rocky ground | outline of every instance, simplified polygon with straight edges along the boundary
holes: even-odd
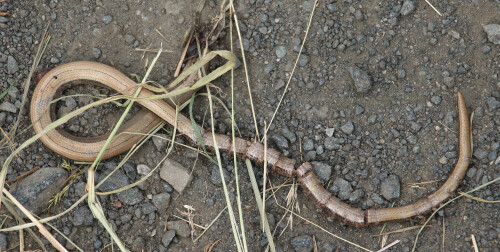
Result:
[[[435,191],[447,177],[457,160],[458,149],[456,91],[462,92],[473,117],[474,159],[458,191],[468,191],[499,176],[500,168],[500,4],[499,0],[431,1],[442,16],[438,15],[425,1],[378,1],[320,0],[314,16],[305,47],[283,103],[269,133],[271,146],[300,161],[312,161],[317,175],[330,191],[349,204],[365,209],[405,205]],[[0,88],[2,92],[13,86],[0,101],[0,127],[6,131],[10,130],[19,115],[25,81],[46,25],[53,36],[40,63],[39,70],[78,60],[91,60],[111,65],[125,73],[145,74],[145,64],[155,55],[134,50],[140,48],[158,48],[161,44],[172,53],[163,53],[150,77],[163,84],[171,80],[182,49],[182,37],[194,20],[197,1],[170,0],[166,1],[107,1],[95,0],[73,1],[7,1],[0,2],[0,12],[7,12],[11,16],[0,16]],[[164,166],[143,184],[120,194],[100,197],[100,201],[114,230],[131,251],[199,251],[210,242],[222,239],[214,251],[235,251],[228,216],[224,213],[197,243],[192,242],[188,225],[176,218],[187,204],[194,208],[194,223],[207,226],[225,206],[218,168],[191,150],[177,147]],[[301,45],[314,1],[243,0],[236,3],[249,70],[258,127],[263,129],[265,121],[269,122],[286,84]],[[500,211],[498,205],[461,198],[440,211],[423,232],[417,245],[417,251],[471,251],[474,236],[480,251],[499,251]],[[290,230],[281,219],[285,212],[277,204],[284,204],[289,186],[278,191],[276,199],[269,200],[266,207],[271,228],[277,230],[274,240],[279,251],[311,251],[314,245],[321,251],[361,251],[355,247],[333,237],[301,219],[295,217]],[[380,248],[381,238],[378,234],[420,224],[419,220],[362,228],[346,226],[323,212],[299,189],[298,200],[300,215],[320,225],[330,232],[373,250]],[[86,251],[111,251],[110,238],[83,202],[74,210],[51,223]],[[147,142],[100,190],[111,190],[132,183],[156,166],[165,153],[166,142],[157,138]],[[248,244],[251,251],[263,251],[268,243],[260,228],[260,220],[244,163],[238,162]],[[63,127],[81,137],[104,134],[114,123],[120,110],[110,104],[90,110]],[[55,154],[38,141],[25,149],[9,166],[7,180],[37,167],[44,169],[58,166],[65,158]],[[243,137],[252,138],[255,134],[243,70],[241,66],[235,73],[236,121]],[[72,185],[60,203],[42,217],[58,213],[69,207],[85,192],[86,177],[83,173]],[[417,231],[413,230],[388,235],[387,242],[401,240],[392,251],[410,251]],[[17,232],[0,233],[0,250],[19,250],[19,237]],[[233,159],[224,154],[223,163],[232,200],[235,196]],[[216,130],[221,133],[230,133],[229,118],[220,105],[216,112]],[[500,200],[500,184],[496,183],[474,194],[486,200]],[[230,100],[229,77],[225,76],[214,83],[222,89],[219,95],[227,105]],[[208,1],[201,17],[205,23],[218,13],[220,2]],[[84,98],[64,100],[60,105],[61,114],[91,101]],[[98,172],[100,180],[113,169],[121,159],[117,157],[105,161]],[[200,98],[196,103],[196,120],[202,122],[207,102]],[[107,90],[86,88],[67,91],[73,93],[109,94]],[[228,32],[214,45],[214,49],[229,49]],[[34,134],[29,130],[11,140],[18,146]],[[26,108],[21,116],[21,130],[31,125]],[[286,182],[282,176],[272,175],[270,179],[275,186]],[[37,249],[38,244],[27,235],[26,248]],[[75,247],[56,234],[57,238],[71,250]],[[12,152],[8,147],[2,149],[2,160]],[[411,183],[437,181],[415,187]],[[15,221],[9,220],[3,226],[15,226]],[[35,85],[31,83],[28,93],[30,98]],[[168,136],[168,128],[158,133]]]

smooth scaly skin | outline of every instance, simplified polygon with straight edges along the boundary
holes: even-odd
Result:
[[[471,158],[470,132],[467,112],[463,96],[458,92],[458,106],[460,129],[459,135],[460,147],[459,159],[452,173],[445,183],[434,193],[410,205],[392,208],[363,210],[351,207],[329,193],[323,186],[311,170],[311,165],[307,162],[295,169],[295,160],[283,156],[276,149],[267,148],[267,163],[271,170],[279,174],[289,177],[296,176],[306,192],[311,196],[320,207],[330,214],[349,224],[356,226],[362,226],[402,220],[426,213],[435,208],[451,196],[463,178]],[[54,108],[46,109],[50,102],[56,98],[59,93],[73,82],[88,81],[116,91],[125,95],[132,95],[135,89],[136,83],[112,67],[93,62],[74,62],[59,66],[46,74],[39,82],[34,92],[31,105],[31,118],[34,130],[38,133],[54,120]],[[190,120],[181,114],[176,117],[175,110],[166,102],[162,100],[139,100],[138,103],[144,107],[141,111],[120,128],[120,132],[137,132],[146,133],[159,124],[162,120],[172,125],[176,122],[178,131],[192,142],[197,144],[196,135]],[[60,129],[50,131],[40,138],[44,144],[54,151],[66,157],[80,161],[93,161],[102,148],[107,136],[88,138],[76,137]],[[264,145],[240,138],[236,138],[234,143],[237,156],[244,158],[248,158],[257,163],[264,164]],[[120,134],[115,137],[105,152],[104,158],[108,158],[122,153],[128,150],[143,137],[139,134]],[[221,151],[225,151],[232,154],[233,144],[230,136],[216,134],[217,145]],[[199,127],[206,147],[213,148],[212,134]],[[143,89],[137,97],[144,98],[153,95],[151,92]],[[192,80],[186,80],[182,86],[190,85],[194,83],[195,76],[191,75]],[[188,95],[176,99],[179,104],[188,99]]]

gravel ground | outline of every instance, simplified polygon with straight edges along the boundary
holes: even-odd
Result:
[[[363,209],[406,205],[436,190],[454,166],[458,154],[456,91],[463,93],[470,112],[474,112],[473,128],[474,144],[473,161],[458,191],[467,191],[500,176],[500,4],[499,0],[433,1],[441,16],[423,1],[381,1],[321,0],[316,10],[305,46],[282,106],[269,131],[269,144],[296,160],[313,161],[315,173],[330,191],[349,204]],[[2,92],[14,85],[0,102],[0,127],[8,131],[17,119],[26,78],[42,34],[47,24],[53,37],[41,61],[39,70],[78,60],[90,60],[112,65],[124,73],[144,74],[146,64],[155,54],[138,52],[136,48],[157,48],[161,42],[171,53],[163,53],[151,78],[165,84],[171,79],[181,52],[183,34],[194,21],[197,1],[93,1],[6,1],[0,3],[0,12],[11,13],[8,17],[0,17],[0,88]],[[225,213],[196,244],[191,241],[189,226],[175,217],[187,204],[196,209],[193,222],[206,226],[225,206],[220,175],[209,161],[184,148],[175,148],[169,164],[138,187],[116,195],[104,196],[99,199],[114,230],[131,251],[199,251],[210,242],[222,239],[214,251],[235,251],[228,218]],[[262,128],[271,118],[297,57],[314,1],[243,0],[236,3],[249,71],[258,126]],[[471,251],[473,234],[481,251],[499,251],[500,211],[497,205],[461,198],[440,211],[423,232],[417,245],[417,251]],[[295,217],[290,231],[281,219],[285,212],[271,199],[266,207],[271,228],[276,230],[275,242],[279,251],[312,251],[314,244],[321,251],[356,251],[360,250]],[[111,251],[110,238],[84,203],[52,224],[86,251]],[[382,226],[359,228],[346,226],[323,212],[299,189],[298,200],[300,215],[353,242],[374,250],[379,249]],[[120,171],[104,185],[104,190],[110,190],[135,182],[161,161],[167,142],[157,139],[145,144]],[[246,170],[240,168],[240,179],[248,243],[251,251],[263,251],[268,243],[260,228],[260,220]],[[110,104],[93,109],[63,127],[79,136],[101,135],[113,125],[120,110]],[[38,142],[26,148],[12,163],[6,179],[13,178],[36,167],[57,167],[64,159]],[[235,73],[236,121],[243,137],[252,138],[255,133],[243,71],[241,66]],[[49,214],[60,212],[72,205],[84,193],[86,178],[84,174],[76,180],[60,203]],[[389,235],[387,241],[401,240],[392,251],[411,251],[417,229]],[[223,154],[225,177],[230,186],[230,198],[235,199],[233,158]],[[17,233],[0,233],[0,251],[9,248],[18,249],[19,237]],[[219,106],[215,115],[217,132],[230,133],[229,117]],[[500,184],[496,183],[474,194],[486,200],[500,200]],[[60,114],[88,103],[88,99],[67,99],[60,103]],[[217,14],[220,2],[208,1],[201,18],[204,23]],[[392,231],[420,224],[421,218],[404,222],[387,224],[383,231]],[[222,91],[219,95],[229,105],[229,76],[214,82]],[[98,173],[101,180],[121,159],[113,158],[105,161]],[[109,94],[104,89],[88,88],[69,90],[68,94],[80,93]],[[199,99],[195,119],[201,122],[205,113],[206,101]],[[34,134],[29,130],[13,139],[16,147]],[[229,38],[223,37],[213,48],[229,49]],[[276,193],[279,205],[285,203],[287,188]],[[21,129],[30,126],[28,112],[21,115]],[[283,177],[271,175],[272,185],[278,185],[286,181]],[[36,249],[39,245],[27,236],[26,249]],[[56,238],[70,249],[75,249],[57,233]],[[438,181],[411,188],[410,183]],[[179,177],[167,178],[174,166]],[[2,160],[11,152],[5,147],[0,156]],[[30,98],[34,88],[33,82],[28,89]],[[166,137],[169,131],[159,131]],[[256,177],[263,177],[260,169]],[[5,225],[16,225],[8,220]]]

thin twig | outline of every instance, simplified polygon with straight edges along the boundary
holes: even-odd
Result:
[[[303,40],[298,55],[297,55],[295,63],[293,67],[286,85],[283,91],[283,93],[278,104],[268,125],[265,131],[267,132],[271,126],[276,115],[284,98],[287,91],[297,65],[300,57],[302,53],[304,45],[306,41],[310,27],[311,25],[315,10],[318,4],[318,0],[315,0],[309,19],[309,20]]]
[[[442,15],[431,3],[427,0],[424,1],[440,16],[442,16]]]
[[[471,235],[471,239],[473,244],[473,247],[475,252],[479,252],[479,251],[475,237],[472,233]]]

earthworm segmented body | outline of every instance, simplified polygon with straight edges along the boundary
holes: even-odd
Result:
[[[459,149],[459,158],[455,167],[446,182],[435,192],[410,205],[391,208],[362,210],[350,206],[328,192],[313,173],[311,164],[307,162],[297,167],[295,160],[285,157],[278,151],[272,148],[267,149],[267,165],[274,172],[289,177],[297,177],[304,190],[317,204],[320,208],[350,225],[359,226],[371,225],[394,221],[400,221],[424,214],[437,207],[452,195],[464,177],[471,158],[471,140],[467,110],[462,94],[458,91]],[[31,105],[31,116],[34,130],[39,133],[54,120],[55,113],[49,109],[45,109],[61,90],[76,81],[89,81],[116,91],[125,95],[133,95],[136,83],[112,67],[93,62],[74,62],[59,66],[48,73],[40,80],[34,92]],[[166,102],[162,100],[146,100],[142,99],[137,102],[145,108],[128,122],[120,131],[137,132],[147,132],[163,120],[172,125],[176,122],[178,131],[193,143],[199,144],[191,122],[188,118],[180,114],[176,117],[175,110]],[[105,136],[94,138],[82,138],[73,136],[61,129],[50,131],[40,138],[44,144],[54,151],[69,158],[80,161],[93,161],[101,149],[105,140]],[[215,134],[218,149],[233,154],[233,143],[236,155],[242,158],[247,158],[259,164],[264,164],[264,146],[260,143],[235,137],[234,144],[230,136]],[[121,153],[127,150],[141,138],[136,135],[122,134],[113,139],[105,153],[104,158],[108,158]],[[205,146],[209,148],[214,148],[213,136],[211,132],[199,127]],[[138,98],[143,98],[153,95],[150,91],[142,89]]]

